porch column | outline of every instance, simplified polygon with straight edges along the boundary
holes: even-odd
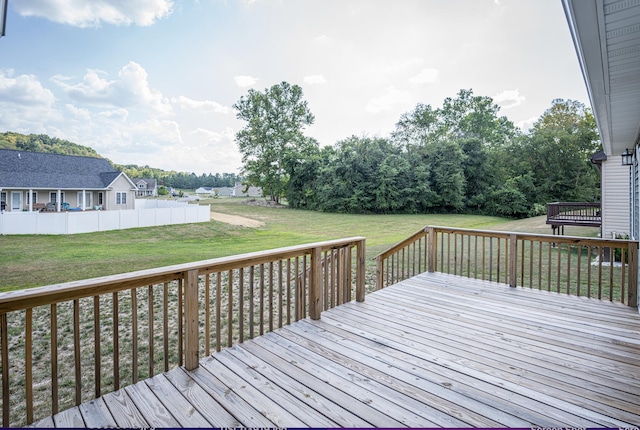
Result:
[[[28,211],[31,212],[32,212],[33,204],[33,193],[32,189],[29,189],[28,192],[28,203],[29,201],[28,207]]]
[[[61,190],[59,189],[57,190],[56,205],[56,212],[60,212],[61,210],[61,203],[62,205],[61,198]]]
[[[85,211],[86,205],[86,190],[83,189],[82,192],[82,206],[81,210],[84,211]]]

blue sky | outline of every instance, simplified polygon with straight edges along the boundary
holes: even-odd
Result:
[[[6,36],[0,39],[0,131],[44,133],[91,147],[115,163],[136,164],[194,173],[238,172],[242,164],[233,137],[245,124],[235,118],[232,105],[251,88],[261,90],[283,81],[300,85],[317,121],[305,131],[326,146],[353,135],[387,136],[401,115],[422,102],[438,108],[446,97],[454,97],[461,88],[472,88],[476,95],[491,96],[501,107],[501,113],[525,130],[548,108],[555,97],[589,102],[560,0],[117,0],[9,0]]]

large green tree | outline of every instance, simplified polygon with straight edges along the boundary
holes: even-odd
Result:
[[[303,131],[305,127],[312,124],[315,119],[303,97],[302,87],[283,82],[266,89],[262,92],[250,89],[247,95],[242,97],[233,106],[237,113],[237,118],[247,122],[244,128],[237,133],[235,139],[242,157],[245,184],[261,187],[265,196],[270,196],[271,200],[278,202],[286,193],[291,172],[297,162],[303,159],[305,154],[311,153],[311,148],[318,145],[317,141],[305,137]]]

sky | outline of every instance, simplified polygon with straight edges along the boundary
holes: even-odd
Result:
[[[300,86],[316,121],[304,131],[324,146],[352,136],[388,136],[403,113],[412,111],[419,102],[438,109],[446,97],[455,97],[460,89],[472,89],[475,95],[492,97],[506,116],[525,132],[556,98],[589,101],[560,0],[9,0],[6,35],[0,39],[0,131],[45,134],[88,146],[117,164],[132,164],[193,173],[239,173],[243,163],[233,137],[246,124],[237,118],[232,106],[251,89],[262,91],[283,81]]]

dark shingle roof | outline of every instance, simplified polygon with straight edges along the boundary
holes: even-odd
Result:
[[[21,188],[76,189],[103,189],[109,186],[117,177],[120,173],[114,170],[106,159],[45,153],[28,152],[13,150],[0,149],[0,188]]]

